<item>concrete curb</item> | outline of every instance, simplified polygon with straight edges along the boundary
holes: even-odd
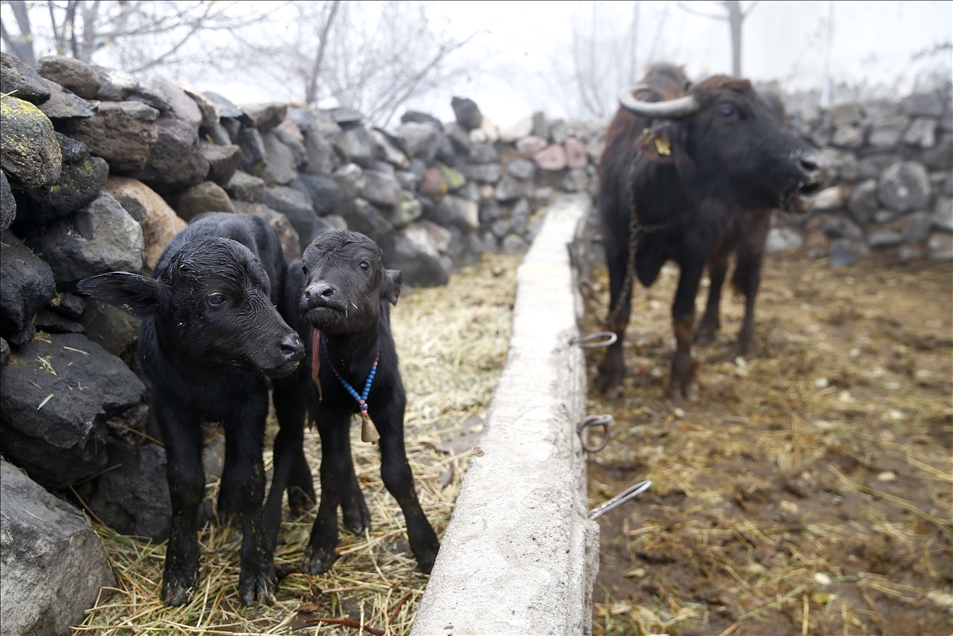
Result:
[[[497,634],[589,634],[591,630],[591,593],[598,567],[598,526],[587,518],[586,464],[575,425],[586,415],[586,367],[581,349],[570,342],[578,337],[581,308],[568,248],[578,236],[590,205],[588,197],[566,196],[553,201],[541,229],[517,274],[517,293],[508,358],[465,478],[412,631],[412,636]]]

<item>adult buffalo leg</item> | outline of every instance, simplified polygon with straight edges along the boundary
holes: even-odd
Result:
[[[695,301],[705,261],[689,258],[681,262],[681,272],[672,308],[673,328],[676,340],[676,350],[672,358],[669,394],[674,398],[691,396],[695,393],[692,386],[699,364],[693,357],[691,349],[694,335]]]
[[[623,286],[628,267],[629,255],[627,241],[614,240],[623,244],[622,246],[606,243],[607,263],[609,272],[610,294],[609,313],[607,321],[607,328],[618,336],[616,341],[609,346],[598,368],[598,375],[595,381],[597,390],[603,393],[621,384],[625,371],[623,352],[623,341],[631,310],[631,293],[636,281],[633,274],[627,293],[623,293]]]
[[[268,410],[267,392],[263,386],[255,390],[241,406],[226,414],[224,421],[226,452],[222,481],[229,503],[240,521],[242,531],[241,568],[239,583],[240,595],[245,606],[259,601],[272,602],[274,589],[277,584],[272,558],[273,554],[266,536],[263,515],[265,476],[262,456],[265,424]]]
[[[705,312],[695,331],[694,337],[696,344],[707,344],[713,341],[717,332],[720,328],[720,308],[721,294],[728,267],[728,256],[726,252],[712,254],[708,261],[708,270],[710,283]]]
[[[155,402],[156,416],[162,432],[167,461],[167,477],[170,493],[172,514],[170,535],[168,541],[161,593],[162,600],[169,605],[177,606],[188,602],[197,583],[199,560],[199,548],[197,536],[197,511],[204,495],[205,482],[201,456],[202,447],[201,420],[199,414],[191,409],[172,404],[157,395]]]
[[[737,263],[732,279],[733,286],[744,294],[746,303],[744,320],[739,333],[733,356],[745,356],[753,350],[755,327],[755,304],[760,285],[765,241],[770,225],[770,210],[762,210],[752,214],[748,228],[738,248]]]
[[[407,528],[409,544],[421,571],[427,573],[431,572],[439,547],[439,542],[435,532],[424,514],[416,494],[413,475],[406,456],[403,433],[404,400],[396,396],[389,404],[380,405],[372,411],[371,415],[380,435],[380,447],[382,458],[381,475],[386,488],[397,501],[404,515]]]

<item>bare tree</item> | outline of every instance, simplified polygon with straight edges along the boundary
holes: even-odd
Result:
[[[732,55],[732,76],[741,78],[742,72],[741,58],[742,46],[742,26],[744,20],[759,3],[754,1],[746,10],[742,10],[740,2],[736,0],[729,0],[717,3],[724,9],[725,14],[716,14],[697,11],[682,2],[676,4],[686,12],[706,18],[728,22],[729,26]]]
[[[572,116],[588,118],[606,119],[617,109],[617,93],[625,86],[636,82],[642,73],[642,66],[653,61],[664,46],[660,36],[667,18],[667,6],[649,3],[632,2],[624,4],[608,3],[595,3],[584,5],[585,12],[581,11],[571,21],[571,37],[568,56],[557,52],[552,55],[552,70],[548,73],[555,80],[548,89],[562,95],[564,105]],[[641,37],[640,27],[643,22],[656,26],[655,36]]]
[[[269,36],[264,44],[259,37],[244,36],[242,45],[249,53],[242,60],[245,70],[255,70],[263,81],[301,87],[295,90],[299,98],[313,106],[327,98],[361,111],[371,122],[385,124],[412,98],[439,86],[451,79],[472,71],[475,63],[455,60],[453,55],[468,44],[473,37],[454,38],[436,30],[427,16],[427,6],[395,2],[382,4],[325,2],[294,3],[288,8],[295,15],[290,24],[274,25],[283,29],[280,37],[276,34]]]
[[[5,2],[10,8],[15,18],[19,30],[18,34],[9,33],[4,22],[0,19],[0,34],[4,43],[9,46],[15,56],[30,65],[34,65],[36,60],[33,43],[34,38],[26,2],[19,0]]]
[[[161,65],[168,67],[185,62],[196,55],[195,51],[186,52],[187,46],[195,42],[199,33],[207,34],[218,31],[232,31],[264,19],[246,9],[247,3],[202,1],[198,2],[160,2],[132,1],[110,2],[77,0],[36,2],[29,3],[17,0],[6,0],[1,4],[8,7],[15,17],[19,33],[11,33],[3,26],[2,41],[16,56],[30,64],[35,64],[37,51],[71,56],[90,63],[99,52],[107,49],[115,64],[131,72],[141,72]]]

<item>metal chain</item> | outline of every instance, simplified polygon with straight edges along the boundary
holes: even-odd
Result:
[[[631,296],[635,276],[636,258],[638,250],[638,240],[641,233],[649,234],[660,231],[668,227],[668,223],[643,226],[640,222],[635,202],[634,186],[636,167],[643,155],[639,153],[631,165],[628,177],[628,206],[630,214],[629,227],[629,252],[626,273],[616,307],[611,311],[606,321],[607,328],[614,331],[625,300]]]

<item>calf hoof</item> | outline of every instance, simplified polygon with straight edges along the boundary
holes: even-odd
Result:
[[[370,514],[363,497],[360,493],[356,502],[352,501],[345,504],[346,499],[342,503],[342,507],[343,525],[347,530],[356,535],[362,535],[365,530],[370,531],[372,527],[371,524]]]
[[[302,571],[312,575],[321,574],[329,570],[337,558],[333,550],[329,551],[322,548],[314,548],[310,545],[306,548],[301,568]]]
[[[163,602],[171,606],[180,606],[189,602],[196,583],[197,576],[197,572],[181,573],[166,571],[163,577],[163,581],[160,595]]]
[[[273,604],[275,600],[273,595],[277,582],[277,577],[273,566],[268,566],[249,573],[243,571],[240,576],[239,587],[242,603],[246,606],[251,606],[258,603]]]
[[[293,487],[288,489],[288,502],[291,516],[295,518],[301,517],[315,505],[315,496],[313,490],[310,494],[298,487]]]
[[[236,518],[236,514],[225,493],[224,489],[220,489],[217,503],[216,512],[218,519],[218,523],[223,526],[231,525]]]
[[[419,555],[415,555],[418,563],[418,567],[421,572],[426,574],[430,574],[433,568],[437,554],[439,550],[439,543],[436,548],[432,550],[428,550],[423,554]]]

